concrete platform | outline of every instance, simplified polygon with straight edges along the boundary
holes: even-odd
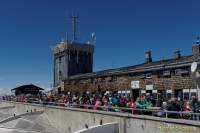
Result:
[[[52,126],[47,117],[44,113],[38,112],[34,113],[26,113],[21,115],[17,115],[14,117],[12,112],[11,114],[9,110],[13,110],[11,108],[7,109],[1,109],[1,106],[0,109],[0,122],[1,120],[0,129],[0,133],[42,133],[56,133],[58,132],[55,127]]]
[[[23,133],[24,131],[28,131],[48,133],[73,133],[88,128],[84,125],[88,125],[88,127],[98,126],[101,123],[105,124],[108,123],[119,123],[119,133],[181,133],[185,132],[190,133],[200,133],[200,121],[186,120],[181,119],[163,118],[151,116],[143,115],[135,115],[117,112],[98,111],[75,108],[71,108],[54,106],[48,106],[35,104],[23,103],[11,102],[3,101],[1,104],[5,106],[15,106],[11,113],[16,113],[17,115],[25,113],[29,110],[35,110],[39,111],[41,110],[44,112],[39,114],[33,115],[29,115],[21,116],[20,118],[0,124],[0,129],[6,130],[7,129],[19,130],[19,132]],[[107,132],[102,132],[105,133]]]

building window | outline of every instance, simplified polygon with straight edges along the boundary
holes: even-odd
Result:
[[[60,56],[59,58],[59,63],[63,62],[62,61],[62,58]]]
[[[184,76],[185,75],[189,75],[189,73],[188,69],[176,69],[175,71],[175,75],[180,75]]]
[[[148,78],[152,78],[152,73],[147,73],[145,77]]]
[[[171,71],[169,70],[166,70],[158,72],[158,77],[170,77],[171,75]]]
[[[62,71],[59,71],[59,80],[62,80]]]
[[[112,81],[117,81],[117,77],[116,76],[112,76]]]
[[[165,70],[167,71],[163,71],[163,76],[170,76],[171,74],[170,70]]]

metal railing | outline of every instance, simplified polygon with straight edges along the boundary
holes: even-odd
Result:
[[[61,102],[45,102],[34,101],[30,102],[30,103],[42,105],[55,106],[68,107],[73,108],[77,108],[89,110],[95,110],[106,111],[115,112],[128,113],[138,115],[149,115],[157,117],[171,118],[180,119],[196,120],[199,121],[200,119],[200,113],[196,113],[191,111],[190,112],[186,111],[174,111],[160,110],[160,108],[158,107],[153,107],[144,109],[134,108],[122,107],[116,106],[118,107],[108,106],[99,106],[84,104],[69,104]]]

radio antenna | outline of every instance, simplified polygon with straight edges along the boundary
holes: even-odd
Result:
[[[79,20],[79,15],[72,12],[71,17],[70,16],[72,23],[72,29],[73,41],[77,40],[77,27],[78,29],[77,24],[79,23],[78,18]]]

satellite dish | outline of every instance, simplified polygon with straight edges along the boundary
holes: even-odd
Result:
[[[192,73],[196,72],[197,68],[197,62],[193,62],[191,65],[191,71]]]

